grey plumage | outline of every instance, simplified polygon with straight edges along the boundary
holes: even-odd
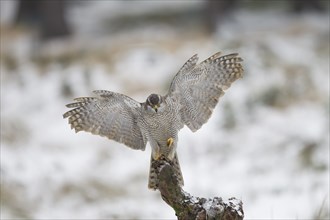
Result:
[[[103,90],[94,91],[97,97],[84,97],[75,99],[76,102],[66,106],[73,109],[65,113],[63,117],[68,119],[71,126],[76,132],[85,131],[100,135],[124,144],[134,149],[144,150],[148,140],[152,148],[152,153],[151,160],[157,160],[163,157],[171,161],[180,185],[183,185],[183,179],[176,151],[178,139],[178,131],[185,125],[189,127],[192,131],[198,130],[210,117],[219,99],[235,80],[242,77],[243,69],[241,64],[242,60],[236,53],[222,56],[217,53],[199,64],[197,64],[198,58],[196,54],[186,62],[173,79],[168,94],[164,96],[154,94],[150,95],[144,103],[140,103],[125,95]],[[148,188],[156,189],[158,182],[154,167],[150,167]]]
[[[68,117],[69,124],[71,124],[71,128],[77,132],[82,131],[86,131],[97,135],[104,136],[126,145],[134,149],[144,150],[147,142],[146,138],[141,131],[139,126],[137,124],[137,119],[139,116],[141,105],[129,97],[121,94],[103,90],[98,90],[93,92],[98,96],[96,97],[82,97],[74,99],[77,102],[66,105],[69,108],[74,108],[63,115],[64,119]]]

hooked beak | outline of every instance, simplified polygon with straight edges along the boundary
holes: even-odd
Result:
[[[158,112],[158,108],[159,106],[158,105],[154,105],[152,108],[154,109],[156,113]]]

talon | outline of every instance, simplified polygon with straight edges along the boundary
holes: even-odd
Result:
[[[170,147],[173,145],[174,139],[173,138],[169,138],[167,141],[167,146]]]
[[[155,160],[159,160],[161,158],[161,154],[159,153],[155,153],[153,156],[154,161]]]

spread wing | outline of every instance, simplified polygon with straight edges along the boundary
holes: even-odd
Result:
[[[235,80],[242,77],[243,73],[243,69],[241,64],[242,60],[237,53],[221,56],[219,52],[197,65],[198,58],[197,54],[190,58],[183,66],[176,75],[171,83],[169,92],[166,98],[169,98],[180,103],[180,113],[182,121],[187,126],[193,131],[198,130],[210,117],[219,99]]]
[[[102,136],[108,137],[108,138],[124,144],[130,148],[144,150],[146,145],[147,140],[141,131],[137,123],[137,117],[139,117],[141,104],[125,95],[103,90],[98,90],[93,92],[98,96],[96,97],[84,97],[73,99],[77,102],[66,105],[69,108],[74,108],[63,115],[63,118],[68,118],[69,123],[76,132],[83,131]]]

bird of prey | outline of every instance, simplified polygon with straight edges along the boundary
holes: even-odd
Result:
[[[104,90],[100,90],[94,91],[95,97],[82,97],[74,99],[75,102],[65,106],[73,109],[65,113],[63,117],[68,119],[70,125],[76,132],[83,131],[89,132],[93,134],[103,136],[123,144],[133,149],[144,150],[148,141],[152,149],[151,162],[163,158],[171,162],[174,169],[179,185],[183,186],[184,183],[176,151],[178,143],[178,132],[186,125],[190,130],[194,132],[201,128],[202,125],[208,121],[219,99],[235,80],[241,78],[243,74],[242,59],[235,53],[222,56],[220,51],[197,65],[198,59],[197,54],[191,57],[181,68],[175,76],[166,95],[152,94],[148,96],[145,102],[140,103],[129,97],[122,94]],[[150,165],[148,188],[156,190],[158,186],[158,180],[155,168]]]

